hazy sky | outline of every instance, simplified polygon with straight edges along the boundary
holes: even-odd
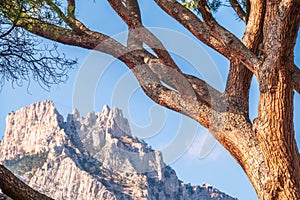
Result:
[[[142,138],[155,149],[163,150],[166,162],[174,168],[179,178],[185,182],[199,185],[206,181],[226,193],[243,200],[252,200],[257,199],[255,192],[243,171],[235,161],[219,144],[215,144],[206,130],[193,121],[179,114],[156,105],[142,92],[132,75],[125,65],[110,56],[64,45],[59,45],[60,51],[66,53],[67,57],[79,59],[79,65],[70,71],[68,81],[64,84],[54,85],[49,92],[40,88],[36,83],[31,83],[27,88],[27,83],[22,87],[12,88],[8,82],[0,93],[1,104],[0,123],[0,134],[1,138],[5,129],[5,116],[12,111],[36,102],[48,99],[53,100],[59,112],[65,116],[73,110],[74,102],[82,102],[89,106],[92,101],[91,110],[101,111],[103,105],[107,104],[111,107],[117,106],[122,108],[125,116],[129,119],[131,127],[135,136]],[[178,23],[161,11],[159,7],[151,1],[140,1],[144,24],[148,27],[153,27],[152,31],[156,33],[172,53],[172,55],[184,72],[202,76],[207,81],[222,91],[225,83],[229,65],[228,61],[215,52],[201,44]],[[109,35],[113,35],[122,40],[123,32],[127,30],[126,26],[114,12],[106,2],[98,1],[84,1],[78,2],[77,17],[87,24],[89,28],[97,30]],[[243,24],[234,19],[238,18],[232,13],[230,8],[223,8],[215,15],[221,24],[227,27],[240,38],[244,28]],[[300,102],[300,95],[295,93],[295,127],[297,140],[300,141]],[[250,109],[252,119],[257,113],[256,106],[258,101],[257,84],[254,79],[250,97]],[[298,38],[295,62],[300,65],[300,43]],[[82,108],[81,113],[87,112]],[[192,58],[198,58],[195,62]],[[179,42],[184,39],[184,43]],[[53,43],[48,41],[44,42]]]

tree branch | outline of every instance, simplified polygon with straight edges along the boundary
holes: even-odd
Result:
[[[259,64],[259,60],[256,55],[252,53],[249,49],[242,44],[242,42],[231,33],[217,23],[215,22],[211,22],[208,24],[204,23],[193,13],[175,0],[154,0],[162,9],[190,31],[194,36],[226,57],[231,61],[237,59],[239,59],[247,68],[253,72],[255,72]]]
[[[80,34],[84,34],[84,31],[88,31],[88,30],[84,25],[84,24],[80,22],[81,21],[75,19],[74,10],[75,12],[75,1],[69,0],[68,1],[68,16],[66,16],[62,10],[51,0],[45,0],[45,1],[61,18],[71,29],[79,33]]]
[[[138,0],[126,0],[126,7],[128,11],[130,16],[133,16],[138,22],[142,24],[141,14],[138,2],[136,1]],[[134,49],[138,48],[142,48],[143,46],[143,41],[138,38],[132,29],[133,28],[128,27],[129,31],[128,35],[127,44],[128,47]]]
[[[247,20],[246,14],[245,12],[241,6],[238,2],[237,0],[229,0],[230,3],[232,7],[240,19],[244,21],[246,24]]]
[[[248,20],[246,25],[246,29],[243,36],[243,42],[247,48],[248,47],[253,53],[257,54],[259,50],[259,44],[262,43],[262,36],[264,19],[265,11],[265,4],[264,0],[249,0],[250,4],[250,10],[248,14],[249,15]]]
[[[15,26],[14,22],[9,29],[10,30],[8,30],[2,34],[1,33],[0,38],[4,38],[5,37],[11,33],[15,27]]]
[[[208,23],[210,26],[214,24],[212,23],[217,23],[213,16],[212,15],[209,7],[206,0],[203,0],[199,1],[197,8],[199,12],[200,12],[202,16],[204,21]]]
[[[257,144],[255,133],[251,128],[251,123],[245,116],[235,112],[235,110],[219,109],[219,107],[211,107],[205,102],[209,102],[209,96],[205,96],[208,92],[214,96],[220,96],[219,92],[212,90],[212,92],[207,89],[209,86],[204,82],[190,75],[184,75],[191,83],[196,93],[202,95],[203,98],[189,98],[183,97],[176,92],[165,87],[160,83],[158,78],[151,78],[156,76],[149,68],[141,67],[133,70],[133,71],[144,91],[152,100],[161,105],[186,115],[195,120],[205,127],[208,128],[213,135],[237,160],[245,170],[249,170],[250,166],[254,164],[257,166],[261,166],[262,161],[251,155],[258,152],[262,153],[262,151]]]
[[[16,27],[16,23],[19,19],[22,11],[22,7],[20,5],[20,9],[18,11],[18,15],[17,13],[16,17],[12,22],[12,24],[10,28],[8,28],[10,29],[0,35],[0,38],[3,38],[10,34],[14,29]]]
[[[108,0],[108,1],[113,8],[132,31],[132,34],[139,38],[153,50],[164,65],[168,66],[178,71],[180,71],[180,70],[177,66],[173,60],[171,56],[159,39],[141,24],[141,22],[135,18],[131,16],[125,6],[123,5],[121,0]]]
[[[121,18],[128,26],[129,27],[132,29],[138,28],[142,26],[141,22],[138,17],[132,16],[129,11],[127,7],[123,4],[121,0],[108,0],[108,1],[111,6]]]
[[[153,56],[147,57],[146,55],[144,58],[144,62],[149,65],[151,69],[163,82],[176,89],[183,95],[186,93],[186,88],[190,88],[190,85],[185,85],[187,86],[182,85],[183,81],[177,74],[182,74],[180,70],[172,58],[169,53],[159,39],[147,29],[143,27],[140,21],[131,16],[126,7],[123,5],[121,0],[107,0],[113,8],[119,15],[132,31],[132,34],[136,37],[140,39],[144,42],[157,54],[158,58],[153,58]]]
[[[253,73],[251,72],[238,60],[232,61],[231,60],[229,73],[228,75],[225,93],[227,100],[232,105],[236,105],[236,109],[248,116],[249,112],[249,92],[251,84]],[[250,13],[248,13],[248,20],[242,41],[245,46],[256,55],[259,56],[259,48],[262,41],[262,28],[264,12],[263,8],[264,4],[261,0],[257,0],[259,1],[254,1],[251,5]]]
[[[226,109],[227,106],[223,104],[221,106],[220,103],[221,102],[225,101],[224,100],[222,93],[219,92],[219,91],[212,87],[204,81],[192,75],[183,74],[183,75],[191,85],[194,90],[194,91],[201,100],[202,101],[206,103],[211,107],[215,109],[220,111],[224,109]]]
[[[250,0],[245,0],[245,5],[246,9],[245,7],[246,11],[246,20],[247,22],[249,17],[250,11],[250,6],[251,8],[250,4]]]
[[[85,31],[83,35],[79,34],[75,31],[64,28],[45,22],[41,22],[40,20],[31,18],[33,19],[27,20],[25,19],[20,21],[17,25],[18,25],[32,33],[54,41],[56,41],[65,44],[76,46],[87,49],[96,50],[113,56],[119,59],[131,67],[135,67],[132,62],[134,56],[130,52],[127,48],[117,41],[110,37],[104,34],[98,32],[90,31]]]
[[[75,0],[68,0],[67,11],[69,17],[75,19],[75,11],[76,5],[75,4]]]
[[[146,65],[142,65],[134,68],[132,70],[136,77],[145,93],[155,102],[161,105],[186,115],[197,121],[205,127],[209,128],[213,119],[217,114],[212,108],[203,101],[197,97],[197,95],[189,88],[185,88],[192,93],[188,97],[181,94],[174,90],[166,88],[160,81],[160,80],[152,70]],[[213,111],[216,114],[212,114]]]
[[[120,43],[115,40],[104,34],[88,30],[89,29],[81,28],[84,34],[79,34],[78,32],[52,24],[43,21],[39,19],[34,18],[27,13],[22,13],[20,18],[17,22],[16,25],[21,27],[32,33],[48,39],[62,43],[80,47],[88,49],[96,49],[103,52],[111,55],[117,58],[121,56],[126,52],[126,48]],[[16,8],[12,1],[5,1],[5,4],[0,5],[2,11],[12,20],[16,18],[13,12],[10,12],[12,8]]]
[[[34,190],[21,181],[8,170],[2,165],[0,165],[0,188],[4,194],[5,194],[15,200],[30,200],[34,199],[43,200],[52,200],[52,198],[50,198],[45,195],[40,193],[35,190]]]

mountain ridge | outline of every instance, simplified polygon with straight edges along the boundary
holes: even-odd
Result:
[[[6,120],[7,126],[3,140],[0,144],[0,161],[30,186],[55,199],[172,199],[231,200],[235,199],[210,186],[192,186],[179,180],[175,171],[164,163],[160,152],[152,149],[144,142],[132,136],[128,121],[123,115],[121,110],[117,108],[111,109],[105,105],[100,113],[91,112],[85,117],[81,117],[76,109],[64,119],[56,109],[53,102],[48,100],[30,105],[8,115]],[[28,163],[33,163],[29,167]]]

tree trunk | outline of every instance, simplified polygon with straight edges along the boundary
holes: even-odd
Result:
[[[285,200],[300,199],[300,166],[298,149],[295,141],[293,119],[293,89],[291,86],[291,77],[289,74],[288,70],[276,70],[277,68],[274,63],[266,62],[263,66],[271,72],[269,73],[264,73],[263,80],[267,82],[265,88],[262,84],[259,91],[261,91],[259,107],[259,118],[255,121],[256,133],[257,139],[264,152],[263,159],[265,167],[260,169],[261,176],[257,176],[261,179],[251,180],[254,186],[260,199],[267,200],[276,199]],[[288,69],[291,67],[285,67]]]
[[[293,63],[286,60],[277,63],[269,56],[261,67],[261,72],[258,76],[260,83],[260,97],[258,117],[253,121],[252,130],[241,124],[238,117],[229,117],[225,120],[228,125],[225,124],[222,134],[214,133],[217,137],[218,141],[225,147],[238,162],[244,170],[253,185],[260,200],[300,200],[300,157],[295,138],[293,119],[293,95],[292,78],[291,74]],[[237,130],[232,129],[229,127],[235,127],[240,126]]]
[[[300,200],[300,158],[295,138],[293,116],[293,98],[294,92],[292,76],[294,65],[294,48],[299,26],[299,18],[300,0],[288,0],[286,1],[266,1],[263,29],[263,38],[260,59],[262,63],[257,70],[256,77],[259,83],[260,95],[260,99],[258,111],[258,118],[254,121],[253,125],[257,142],[263,152],[261,156],[262,163],[258,171],[258,176],[253,176],[255,169],[247,173],[260,199],[265,200]]]

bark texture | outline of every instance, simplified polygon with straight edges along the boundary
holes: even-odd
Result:
[[[230,67],[225,92],[219,92],[204,81],[196,77],[183,73],[178,65],[174,61],[165,47],[143,24],[140,8],[137,0],[108,0],[109,4],[127,25],[129,30],[127,45],[124,45],[100,32],[91,30],[75,17],[76,6],[75,1],[67,1],[68,8],[66,13],[53,1],[44,1],[68,27],[62,26],[36,17],[25,9],[15,26],[20,26],[34,34],[65,44],[96,50],[109,54],[120,60],[131,69],[144,91],[152,100],[161,105],[186,115],[194,119],[209,130],[214,136],[231,154],[245,171],[261,200],[283,200],[300,199],[300,161],[299,152],[295,139],[293,116],[293,98],[294,92],[300,92],[300,70],[294,63],[294,48],[300,23],[300,0],[247,0],[245,9],[235,0],[229,0],[230,5],[246,26],[242,40],[238,38],[224,27],[220,25],[211,12],[207,0],[201,0],[197,6],[200,17],[175,0],[153,0],[160,8],[194,35],[200,41],[217,51],[230,61]],[[260,91],[259,112],[257,117],[252,122],[249,118],[249,92],[253,76],[258,81]],[[13,22],[17,15],[10,10],[20,10],[20,5],[15,1],[0,0],[0,8]],[[152,49],[151,53],[143,48],[144,43]]]
[[[52,199],[34,190],[21,181],[2,165],[0,165],[0,188],[4,194],[15,200],[34,200],[32,199],[39,200],[52,200]]]

